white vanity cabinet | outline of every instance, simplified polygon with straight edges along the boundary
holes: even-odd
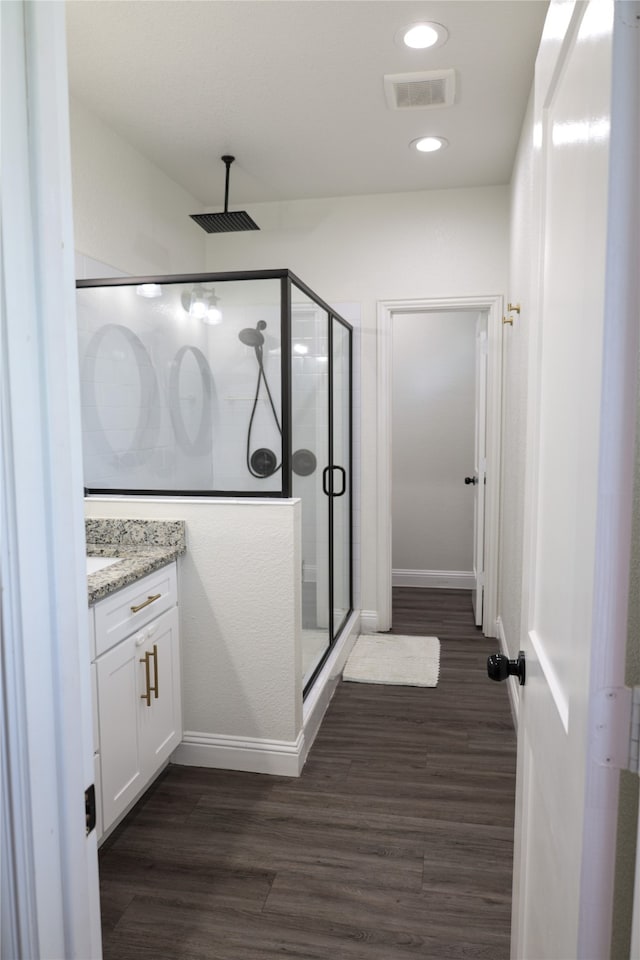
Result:
[[[102,832],[106,832],[142,793],[182,739],[180,660],[175,562],[155,572],[99,602],[95,607],[96,652],[95,669],[95,687],[98,730],[98,750],[100,781]]]

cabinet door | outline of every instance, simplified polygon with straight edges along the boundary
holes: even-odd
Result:
[[[141,657],[149,655],[149,703],[145,697],[147,691],[146,680],[146,665],[141,665],[141,677],[143,682],[138,707],[140,740],[145,776],[150,779],[162,763],[166,760],[181,741],[182,732],[180,663],[180,654],[178,642],[178,610],[174,607],[158,618],[144,630],[146,640]]]
[[[140,697],[144,690],[144,666],[139,659],[143,657],[144,631],[123,641],[97,660],[98,711],[99,717],[103,807],[103,829],[107,829],[143,787],[145,779],[144,756],[141,750],[139,729]]]

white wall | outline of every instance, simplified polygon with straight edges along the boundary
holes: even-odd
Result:
[[[362,608],[374,612],[377,604],[376,579],[376,412],[376,303],[381,300],[502,294],[506,290],[508,265],[509,193],[508,187],[435,191],[250,205],[249,211],[262,230],[207,238],[207,268],[211,270],[249,269],[288,267],[329,303],[345,301],[361,304],[361,426]]]
[[[179,519],[186,521],[187,553],[179,562],[179,604],[183,682],[183,724],[186,738],[194,734],[294,743],[302,728],[302,679],[300,605],[300,503],[292,500],[249,501],[123,498],[90,498],[85,502],[86,516]]]
[[[464,477],[473,473],[474,454],[475,382],[475,342],[477,313],[449,312],[395,314],[392,318],[393,360],[392,463],[392,510],[393,532],[392,560],[395,580],[399,583],[400,571],[425,572],[442,571],[471,572],[473,565],[473,544],[474,488],[464,484]]]
[[[206,235],[188,216],[201,210],[198,202],[79,102],[72,99],[70,106],[72,177],[75,246],[77,251],[131,275],[151,275],[200,272],[204,266]]]

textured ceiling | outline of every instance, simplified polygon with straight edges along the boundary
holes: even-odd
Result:
[[[231,172],[230,208],[251,202],[503,184],[509,181],[547,4],[542,0],[408,0],[73,0],[66,2],[70,92],[206,206],[219,207],[223,201],[224,167],[219,157],[227,152],[237,156]],[[388,108],[383,85],[384,74],[455,68],[457,88],[454,106],[399,111]],[[394,39],[400,27],[424,18],[446,25],[449,41],[431,52],[408,50]],[[410,140],[429,133],[445,137],[450,146],[438,154],[422,155],[408,148]]]

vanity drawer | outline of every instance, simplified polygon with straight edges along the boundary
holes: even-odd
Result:
[[[173,562],[99,602],[95,607],[96,656],[99,656],[123,639],[135,632],[163,612],[176,604],[177,596],[176,563]]]

